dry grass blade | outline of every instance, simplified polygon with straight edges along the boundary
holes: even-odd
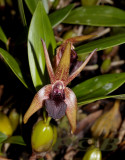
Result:
[[[121,143],[125,135],[125,118],[124,121],[122,123],[118,136],[118,141],[119,139],[118,144],[120,144]]]
[[[90,114],[85,118],[78,123],[77,128],[75,134],[77,134],[87,127],[90,123],[94,122],[102,113],[102,110],[100,110],[95,112],[91,114]]]

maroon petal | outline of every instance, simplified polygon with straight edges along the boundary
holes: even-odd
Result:
[[[58,119],[62,118],[65,114],[67,106],[65,102],[63,101],[56,102],[56,101],[52,99],[48,99],[46,100],[45,101],[45,105],[47,113],[48,111],[48,116],[52,117],[54,119]]]
[[[77,105],[77,101],[76,97],[74,93],[70,88],[66,87],[65,90],[65,100],[64,100],[67,105],[66,114],[69,121],[72,129],[72,133],[74,133],[76,129],[76,117]]]
[[[52,89],[52,86],[51,85],[47,85],[45,86],[36,93],[38,94],[35,95],[33,100],[29,108],[25,114],[24,117],[24,123],[26,123],[31,116],[37,111],[44,106],[43,105],[44,100],[49,98],[49,95]]]

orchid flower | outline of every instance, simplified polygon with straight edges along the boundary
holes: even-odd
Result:
[[[52,117],[54,119],[59,119],[63,117],[66,114],[70,124],[71,126],[72,132],[73,134],[76,128],[76,119],[77,103],[77,99],[74,93],[70,88],[66,87],[83,69],[89,61],[91,57],[92,57],[96,50],[93,51],[88,57],[82,65],[74,72],[70,75],[69,74],[70,64],[71,48],[72,44],[70,42],[66,42],[65,44],[64,51],[57,67],[55,71],[56,72],[54,72],[50,61],[48,52],[44,41],[42,39],[42,43],[44,51],[46,63],[47,68],[50,79],[51,84],[46,85],[38,91],[33,100],[29,108],[25,114],[24,117],[24,122],[25,124],[28,120],[33,114],[44,106],[45,106],[47,113],[48,111],[48,116]]]

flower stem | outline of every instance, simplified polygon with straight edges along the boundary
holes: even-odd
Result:
[[[47,117],[46,112],[47,111],[43,110],[43,120],[46,124],[47,121]]]
[[[51,117],[48,117],[46,122],[49,126],[50,120],[51,122]]]

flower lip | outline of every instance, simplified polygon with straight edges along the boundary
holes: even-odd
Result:
[[[48,112],[48,116],[52,117],[54,119],[58,119],[62,118],[65,114],[66,112],[67,106],[65,102],[60,100],[59,101],[57,100],[58,101],[51,99],[47,99],[46,101],[45,99],[45,103],[47,114]]]

